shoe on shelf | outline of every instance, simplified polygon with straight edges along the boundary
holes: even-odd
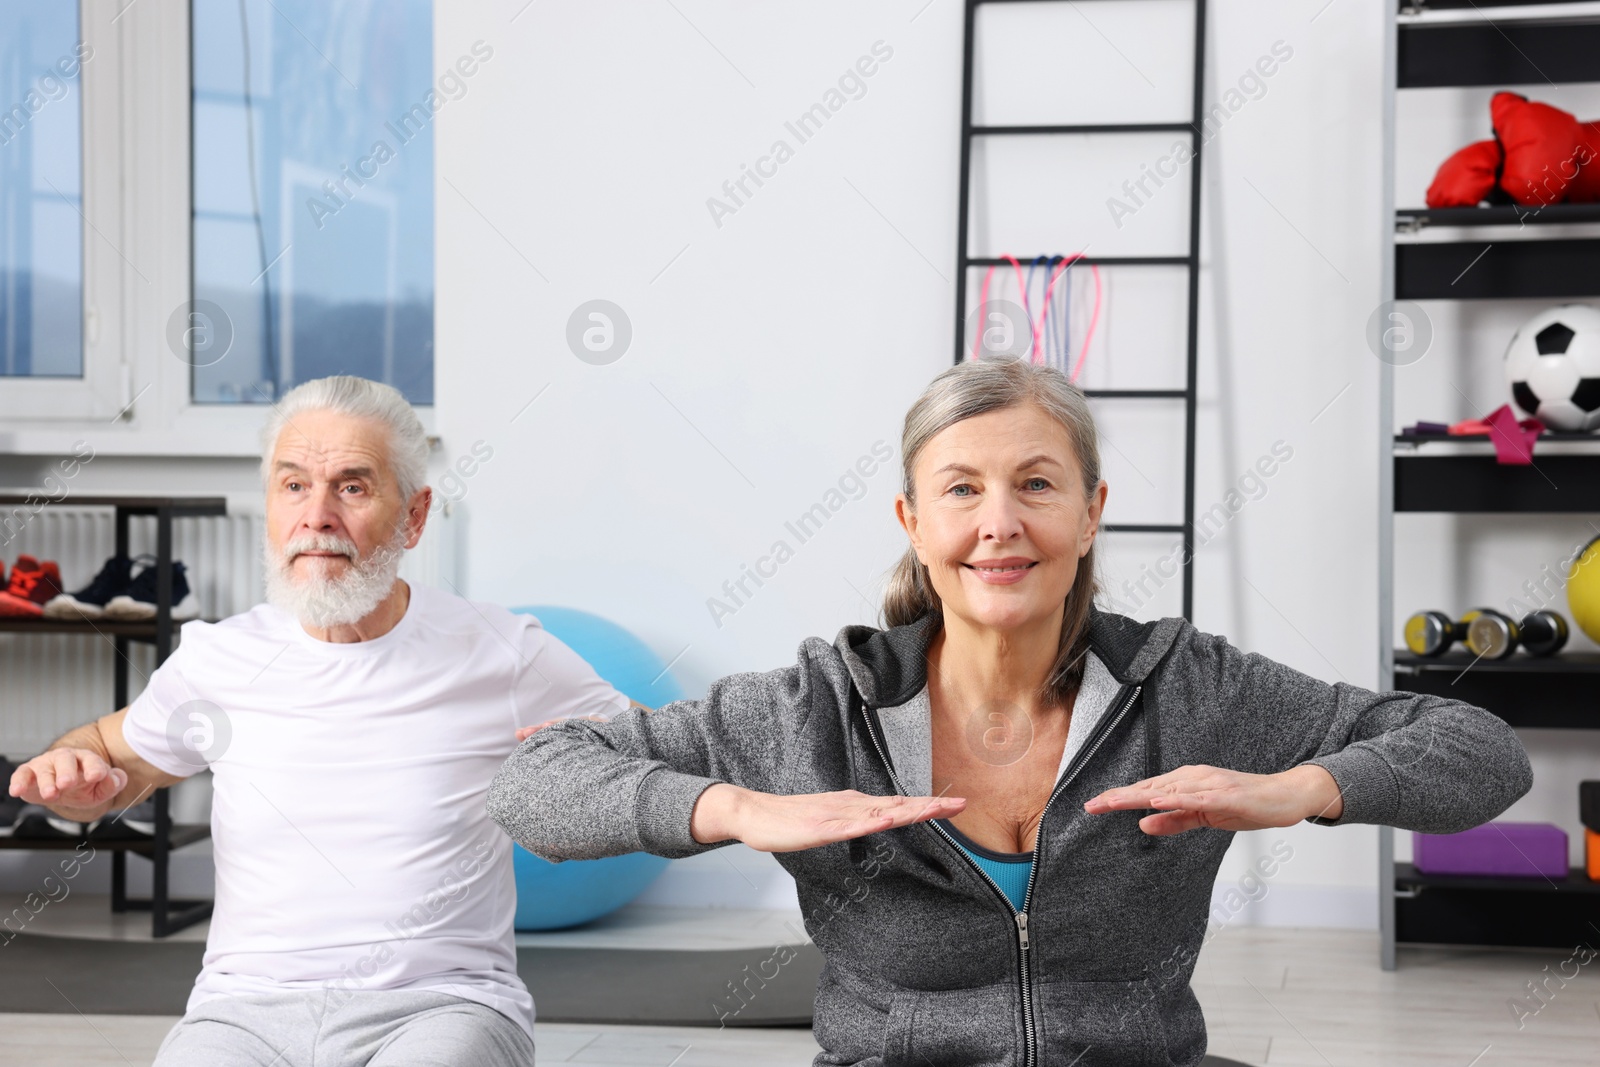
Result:
[[[13,567],[9,583],[4,592],[0,592],[0,616],[37,618],[42,616],[44,604],[62,592],[59,566],[53,561],[40,561],[30,555],[20,555]]]
[[[62,817],[42,806],[29,804],[25,806],[11,836],[17,839],[35,840],[70,839],[82,838],[98,826],[101,820],[86,824]]]
[[[119,812],[109,812],[97,822],[88,835],[92,841],[113,841],[148,840],[154,836],[156,817],[154,799],[147,800]]]
[[[7,838],[12,836],[17,826],[21,822],[23,811],[27,804],[19,798],[10,796],[9,792],[0,787],[0,838]],[[0,757],[0,782],[7,786],[17,767],[4,757]]]
[[[43,617],[60,620],[98,619],[104,616],[107,603],[114,597],[128,592],[133,562],[128,556],[114,556],[107,560],[92,582],[77,592],[59,594],[43,606]]]
[[[157,611],[157,566],[152,556],[149,561],[132,578],[126,591],[113,597],[106,603],[103,617],[112,620],[149,620],[155,618]],[[190,590],[183,562],[173,561],[172,566],[172,603],[171,618],[177,622],[199,617],[199,600]]]
[[[124,810],[119,818],[119,824],[146,837],[154,836],[156,825],[156,807],[154,799],[147,799],[142,802]]]

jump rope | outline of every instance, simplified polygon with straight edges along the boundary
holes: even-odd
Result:
[[[1046,363],[1067,370],[1071,332],[1070,325],[1072,295],[1071,272],[1073,264],[1085,258],[1081,252],[1069,255],[1037,256],[1030,265],[1025,280],[1019,260],[1008,253],[1002,257],[1012,265],[1018,285],[1023,311],[1032,332],[1031,363]],[[1096,329],[1102,308],[1103,288],[1099,266],[1090,263],[1094,293],[1091,313],[1079,352],[1070,370],[1069,380],[1077,381]],[[972,359],[982,358],[983,313],[989,302],[990,285],[998,265],[991,265],[986,272],[981,289],[978,310],[979,327],[974,333]],[[1037,322],[1033,317],[1030,298],[1035,272],[1042,264],[1048,274]],[[1060,314],[1050,315],[1056,304],[1056,286],[1065,278],[1067,283],[1063,288],[1066,295]]]

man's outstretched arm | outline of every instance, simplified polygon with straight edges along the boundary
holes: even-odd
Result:
[[[136,754],[124,738],[123,723],[129,709],[125,708],[73,729],[52,744],[48,750],[18,767],[11,777],[9,792],[28,803],[42,804],[63,817],[88,823],[112,810],[137,804],[156,788],[172,785],[182,780],[155,767]]]

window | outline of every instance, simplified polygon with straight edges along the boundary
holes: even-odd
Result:
[[[332,374],[350,373],[393,384],[415,404],[433,402],[433,113],[423,102],[432,88],[431,4],[425,0],[387,0],[380,4],[302,0],[249,0],[243,3],[199,3],[192,5],[192,178],[193,362],[192,398],[198,402],[266,403],[300,382]]]
[[[81,47],[77,9],[75,4],[10,4],[0,8],[0,198],[0,377],[81,377],[83,373],[82,329],[81,106],[78,79],[85,50]]]
[[[425,427],[433,425],[433,122],[435,105],[431,0],[195,0],[191,3],[52,0],[0,5],[0,354],[0,413],[13,454],[69,454],[78,439],[111,454],[253,456],[270,403],[301,381],[350,372],[392,384],[417,406]]]

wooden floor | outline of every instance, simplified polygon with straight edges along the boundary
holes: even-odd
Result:
[[[1389,974],[1378,969],[1376,934],[1338,930],[1227,927],[1216,931],[1196,966],[1195,987],[1208,1017],[1212,1053],[1256,1065],[1427,1067],[1555,1067],[1600,1064],[1600,958],[1578,969],[1576,977],[1549,980],[1545,1007],[1518,1020],[1509,1003],[1527,996],[1526,983],[1558,972],[1569,951],[1401,949],[1401,969]],[[742,1067],[753,1064],[808,1067],[817,1049],[809,1031],[618,1027],[540,1024],[537,1031],[538,1062],[693,1067]],[[84,1015],[0,1015],[0,1063],[48,1067],[100,1064],[144,1067],[174,1018]],[[636,926],[634,944],[642,947],[650,935]]]

